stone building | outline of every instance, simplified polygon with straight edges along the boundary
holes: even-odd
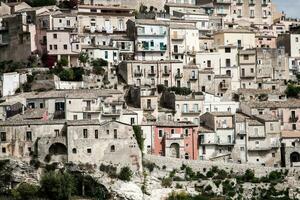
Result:
[[[101,123],[97,120],[82,120],[80,121],[70,121],[67,123],[68,129],[67,137],[68,155],[68,161],[76,163],[90,163],[99,165],[101,163],[107,163],[115,165],[130,166],[134,170],[141,170],[141,152],[135,139],[133,129],[131,125],[126,124],[116,121],[110,121]]]

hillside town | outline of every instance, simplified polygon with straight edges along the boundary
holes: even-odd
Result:
[[[234,171],[248,166],[259,169],[266,169],[263,173],[279,170],[288,170],[287,175],[300,173],[300,19],[295,19],[278,9],[272,0],[94,0],[45,1],[19,1],[1,0],[0,8],[0,159],[42,166],[73,164],[79,166],[88,165],[101,170],[101,166],[114,166],[118,170],[128,167],[135,176],[142,177],[147,163],[153,162],[151,170],[161,167],[156,173],[174,163],[197,163],[203,171],[203,165],[222,167],[227,166]],[[297,176],[296,189],[289,194],[290,199],[300,199],[300,183]],[[16,181],[7,187],[12,190],[20,181]],[[122,199],[148,199],[144,196]],[[231,196],[232,199],[249,199],[244,197]],[[150,195],[149,199],[164,199]],[[212,189],[219,196],[217,187]]]

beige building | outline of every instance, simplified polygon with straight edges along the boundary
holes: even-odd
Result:
[[[120,166],[130,166],[134,170],[141,171],[141,152],[137,143],[137,142],[133,136],[134,134],[132,126],[117,121],[105,122],[101,123],[97,120],[84,121],[76,121],[68,122],[68,132],[67,136],[68,140],[67,144],[68,148],[68,161],[76,163],[87,163],[98,164],[105,163]]]
[[[247,49],[249,50],[245,50],[239,51],[239,56],[238,54],[239,59],[240,73],[240,84],[241,84],[240,88],[253,88],[253,89],[257,88],[256,79],[256,73],[257,75],[256,68],[256,50],[254,49]]]

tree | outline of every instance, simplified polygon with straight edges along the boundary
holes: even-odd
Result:
[[[72,69],[63,69],[59,74],[59,78],[63,81],[70,81],[74,80],[74,73]]]
[[[141,151],[142,152],[143,152],[144,144],[144,139],[142,134],[142,130],[140,126],[133,126],[134,136],[136,140]]]
[[[68,59],[66,57],[63,57],[58,61],[57,65],[63,67],[68,66]]]
[[[132,177],[133,173],[129,167],[122,167],[118,177],[119,177],[119,179],[126,181],[130,181]]]
[[[300,86],[298,86],[294,84],[289,84],[287,87],[286,91],[285,92],[288,97],[298,98],[298,96],[300,93]]]
[[[37,196],[37,194],[39,191],[39,187],[35,185],[32,185],[28,183],[23,182],[15,189],[14,189],[11,191],[12,195],[15,199],[26,200],[30,200]]]
[[[93,67],[93,73],[98,75],[102,75],[103,76],[105,72],[104,68],[103,67],[103,66],[107,66],[108,64],[109,63],[105,60],[101,59],[95,59],[97,60],[93,60],[91,63],[91,64]]]
[[[41,191],[44,196],[52,200],[66,200],[70,199],[71,195],[73,192],[75,187],[74,186],[74,180],[72,176],[68,173],[65,173],[50,171],[43,176],[40,182],[41,187]]]
[[[79,59],[80,63],[81,63],[85,66],[89,59],[89,57],[87,53],[85,52],[81,52],[79,55]]]

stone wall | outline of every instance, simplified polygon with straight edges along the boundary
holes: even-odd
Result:
[[[154,163],[161,168],[165,166],[169,169],[174,169],[179,168],[184,164],[187,166],[191,167],[194,171],[198,171],[203,172],[204,170],[208,171],[211,167],[216,166],[221,169],[223,169],[230,173],[231,169],[234,173],[240,174],[244,174],[247,169],[249,169],[253,170],[256,176],[257,177],[261,177],[266,175],[273,171],[283,170],[284,173],[286,169],[287,170],[289,171],[288,176],[291,177],[298,177],[300,174],[300,168],[281,168],[267,167],[259,166],[251,164],[241,164],[231,163],[204,161],[199,161],[179,159],[173,158],[156,156],[152,155],[144,155],[144,160],[147,161]]]

